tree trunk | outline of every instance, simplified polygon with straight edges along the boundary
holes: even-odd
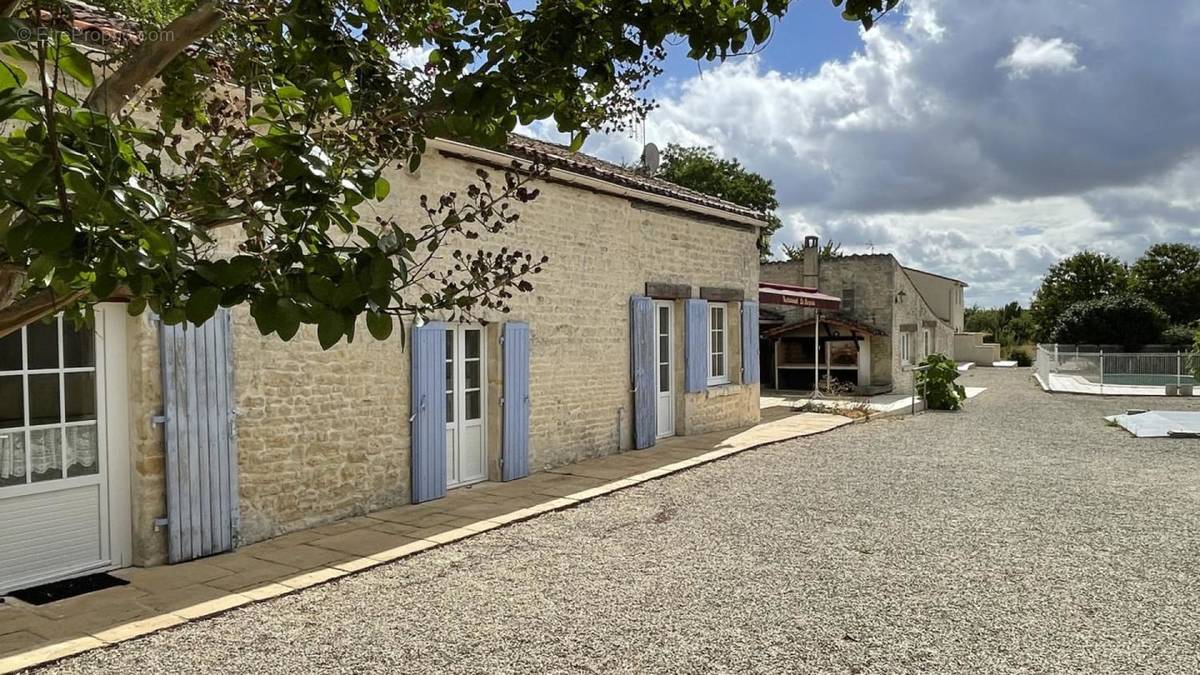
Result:
[[[109,116],[115,115],[173,60],[189,46],[209,35],[219,27],[223,20],[223,14],[215,3],[209,2],[197,6],[193,11],[172,21],[161,32],[162,39],[144,42],[120,68],[92,91],[85,102],[87,107]]]
[[[79,301],[87,295],[87,291],[75,291],[66,295],[58,296],[47,290],[15,303],[9,305],[0,310],[0,339],[27,325],[50,316]]]

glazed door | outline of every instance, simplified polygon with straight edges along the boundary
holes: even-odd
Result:
[[[446,417],[447,487],[457,487],[486,479],[485,406],[486,388],[484,378],[486,359],[483,330],[480,326],[451,325],[446,328]]]
[[[673,306],[672,302],[656,301],[655,306],[655,370],[657,437],[673,436],[675,432],[674,392],[673,387],[674,371]]]

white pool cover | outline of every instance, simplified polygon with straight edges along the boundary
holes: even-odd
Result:
[[[1107,421],[1117,424],[1139,438],[1162,438],[1167,437],[1190,438],[1200,438],[1200,412],[1164,411],[1146,411],[1146,412],[1117,415],[1106,417]]]

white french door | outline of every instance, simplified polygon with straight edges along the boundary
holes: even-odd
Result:
[[[97,307],[95,328],[78,329],[60,317],[49,323],[35,323],[0,339],[0,593],[128,563],[128,486],[122,475],[127,472],[127,445],[123,307]]]
[[[486,433],[485,418],[486,384],[485,379],[486,351],[482,326],[452,325],[446,329],[446,411],[447,487],[457,487],[486,479]]]
[[[655,308],[655,370],[657,437],[673,436],[675,432],[675,413],[673,383],[674,375],[673,303],[668,301],[655,301]]]

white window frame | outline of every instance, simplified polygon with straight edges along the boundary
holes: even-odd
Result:
[[[729,337],[728,333],[729,317],[729,303],[714,303],[710,302],[707,306],[708,317],[707,362],[708,375],[707,382],[709,386],[721,385],[730,383]],[[720,345],[714,344],[714,335],[717,331],[713,319],[714,309],[721,309],[720,336]],[[713,373],[713,356],[718,353],[722,355],[723,373]]]
[[[900,353],[902,364],[907,365],[911,363],[910,338],[910,335],[907,331],[900,334]]]

